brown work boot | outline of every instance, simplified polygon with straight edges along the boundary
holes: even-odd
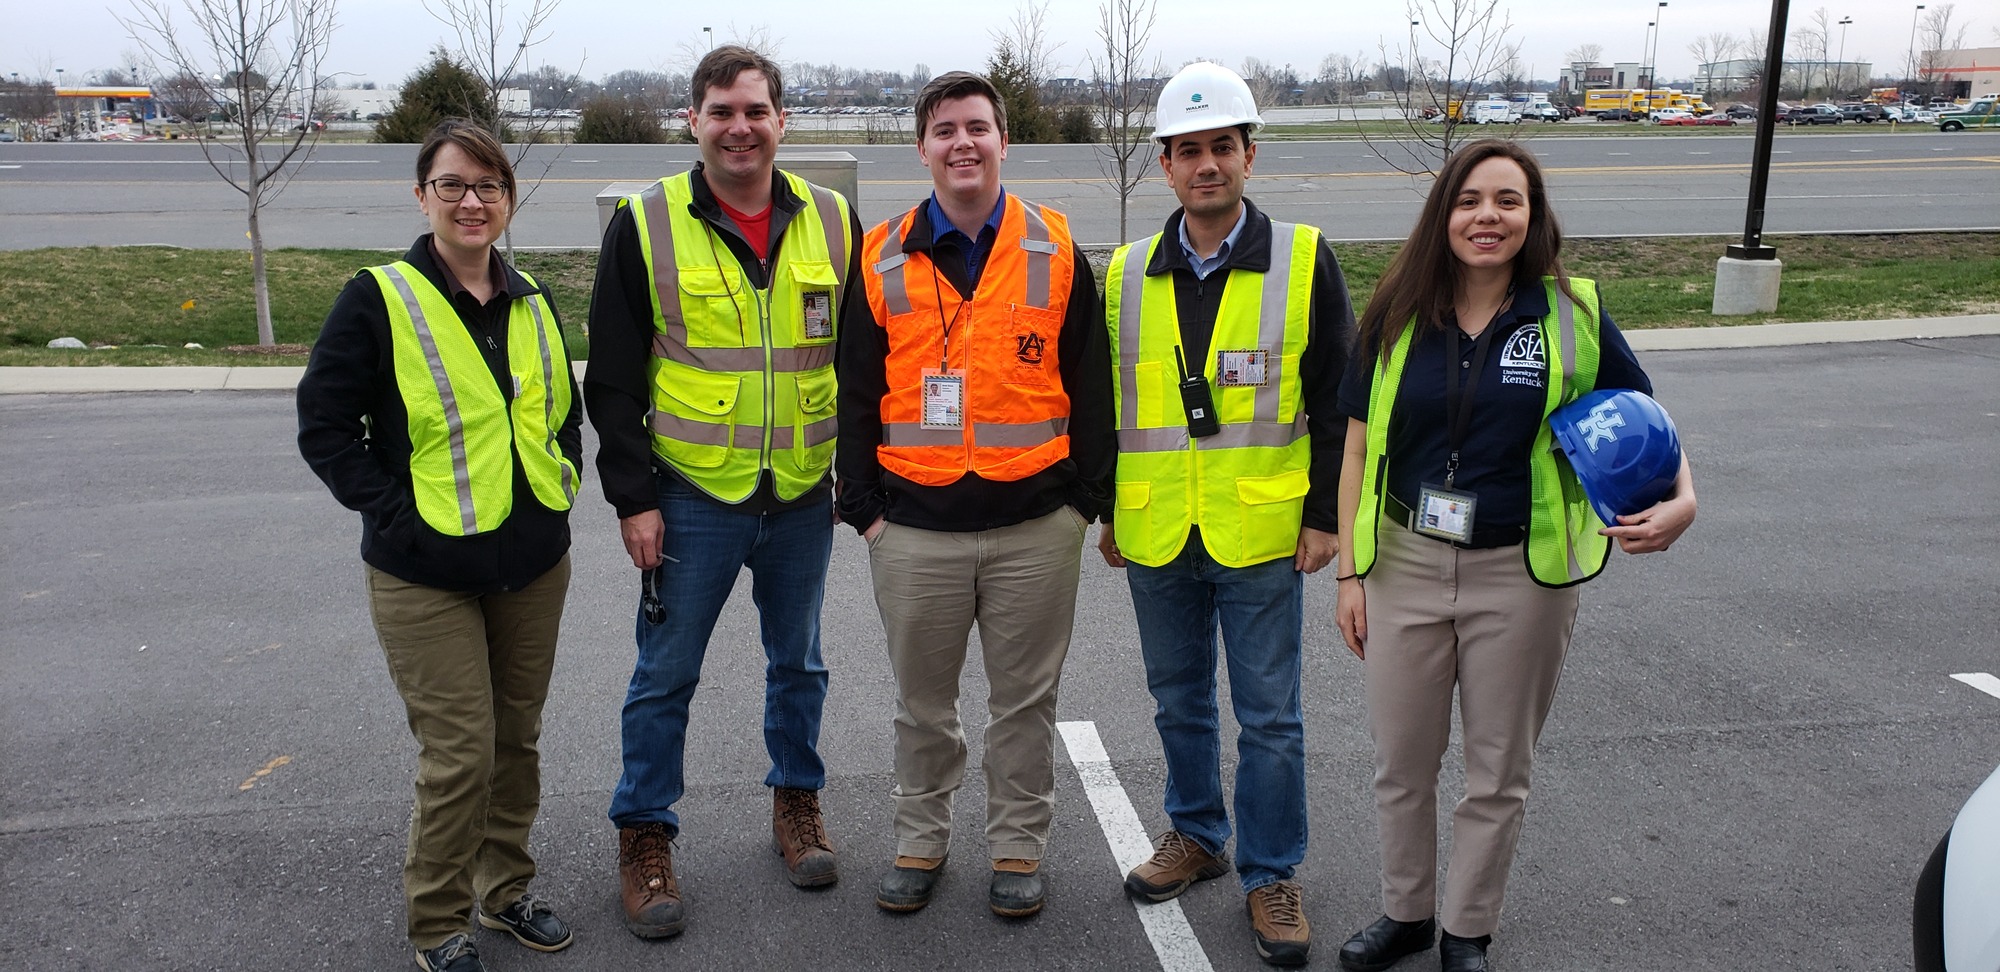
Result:
[[[1229,872],[1230,864],[1226,854],[1210,854],[1195,840],[1175,830],[1168,830],[1155,841],[1155,853],[1128,874],[1124,885],[1129,894],[1154,902],[1162,902],[1177,897],[1196,881],[1216,878]]]
[[[683,903],[672,867],[672,838],[665,824],[655,822],[619,829],[619,872],[625,926],[637,937],[652,939],[671,937],[682,932],[685,926]]]
[[[837,858],[823,824],[816,791],[778,787],[773,789],[774,802],[772,828],[774,850],[783,857],[789,881],[800,888],[831,886],[838,881]]]
[[[1248,893],[1247,905],[1259,955],[1268,964],[1283,966],[1303,965],[1307,962],[1310,945],[1310,928],[1303,911],[1302,890],[1298,882],[1286,880],[1259,887]]]

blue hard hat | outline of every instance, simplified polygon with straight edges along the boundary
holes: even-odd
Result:
[[[1666,411],[1652,398],[1635,390],[1595,390],[1556,410],[1548,419],[1556,440],[1567,457],[1594,510],[1606,525],[1617,525],[1616,516],[1634,514],[1654,505],[1672,490],[1682,460],[1678,432]]]

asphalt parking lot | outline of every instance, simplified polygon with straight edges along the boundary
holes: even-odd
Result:
[[[1565,680],[1540,751],[1535,790],[1494,960],[1504,970],[1907,969],[1909,896],[1918,868],[1959,804],[2000,758],[2000,702],[1949,676],[2000,670],[2000,525],[1988,497],[2000,457],[2000,336],[1785,348],[1650,352],[1643,357],[1694,458],[1702,513],[1693,531],[1667,555],[1619,559],[1587,590]],[[415,752],[366,618],[354,516],[337,507],[295,454],[290,396],[277,392],[10,395],[0,399],[0,508],[0,779],[0,882],[15,918],[2,966],[27,970],[412,967],[401,933],[399,874]],[[539,890],[577,929],[575,948],[543,957],[482,931],[483,953],[495,969],[1257,969],[1234,880],[1203,883],[1179,902],[1191,936],[1168,947],[1123,895],[1105,829],[1063,745],[1047,912],[1027,922],[999,921],[986,911],[978,772],[961,793],[952,873],[929,910],[893,917],[872,907],[874,882],[890,859],[891,683],[859,538],[838,535],[824,621],[832,685],[824,731],[829,826],[843,854],[843,882],[817,894],[790,888],[770,850],[760,723],[762,661],[745,582],[716,636],[695,708],[678,868],[691,913],[687,934],[659,944],[635,940],[618,924],[614,833],[603,813],[618,770],[617,712],[629,670],[636,581],[591,481],[575,515],[575,574],[545,730]],[[1303,872],[1318,968],[1332,969],[1340,940],[1379,912],[1359,663],[1337,644],[1330,575],[1308,581],[1306,693],[1312,844]],[[1160,828],[1161,763],[1122,578],[1086,551],[1077,628],[1059,718],[1091,725],[1143,827]],[[965,681],[975,760],[984,684],[976,660]]]

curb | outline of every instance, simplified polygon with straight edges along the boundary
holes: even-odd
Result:
[[[1962,316],[1870,321],[1805,322],[1624,331],[1631,348],[1641,352],[1712,350],[1948,338],[2000,335],[2000,313]],[[16,366],[0,368],[0,394],[35,394],[198,391],[282,391],[294,389],[304,373],[304,367],[214,367]],[[573,365],[581,382],[584,362]]]

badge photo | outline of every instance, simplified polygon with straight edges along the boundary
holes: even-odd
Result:
[[[834,327],[831,294],[824,291],[815,291],[802,294],[804,338],[808,340],[820,340],[834,338]]]
[[[1218,387],[1263,387],[1269,383],[1269,351],[1261,349],[1218,352],[1216,374]]]

